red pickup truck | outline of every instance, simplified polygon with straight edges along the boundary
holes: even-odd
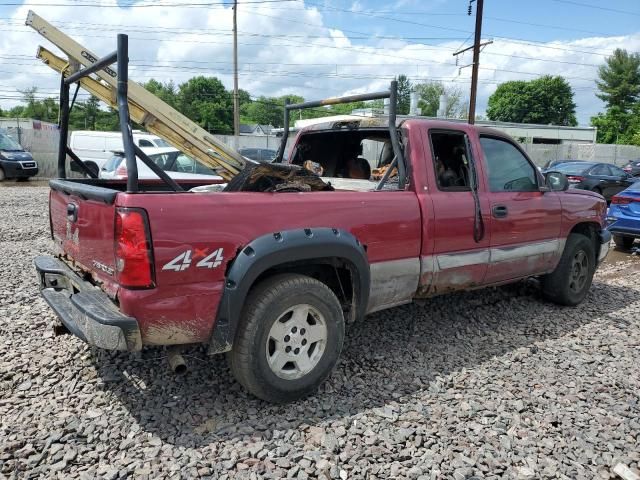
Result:
[[[42,294],[69,331],[89,343],[107,349],[136,351],[147,345],[206,344],[211,353],[228,352],[231,369],[240,383],[258,397],[275,402],[289,401],[309,394],[329,375],[340,355],[346,324],[373,312],[435,295],[514,282],[529,277],[539,277],[544,297],[563,305],[576,305],[586,297],[596,268],[608,253],[610,234],[604,229],[606,204],[601,196],[584,190],[569,190],[563,174],[542,175],[514,140],[497,131],[454,122],[408,119],[396,123],[405,162],[405,181],[399,183],[389,128],[381,121],[364,119],[315,125],[299,132],[290,151],[289,162],[300,165],[313,161],[325,182],[333,187],[322,191],[169,192],[155,184],[141,185],[139,192],[128,193],[123,182],[88,179],[51,181],[50,212],[52,236],[60,254],[35,258]],[[350,176],[349,165],[357,162],[361,172]],[[386,177],[383,187],[371,177]]]

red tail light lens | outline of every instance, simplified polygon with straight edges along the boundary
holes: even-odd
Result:
[[[615,196],[611,198],[611,203],[614,204],[629,204],[635,202],[640,201],[640,199],[630,198],[631,197]]]
[[[150,288],[154,287],[153,259],[150,234],[146,212],[142,209],[132,208],[117,208],[115,222],[115,260],[117,281],[121,286],[129,288]]]
[[[583,177],[579,176],[567,176],[568,182],[571,183],[579,183],[583,181],[584,179]]]

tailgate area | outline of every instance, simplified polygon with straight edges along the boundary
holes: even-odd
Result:
[[[89,344],[105,349],[135,351],[140,350],[142,346],[141,334],[136,319],[122,314],[107,294],[83,279],[63,262],[51,256],[37,256],[34,261],[38,276],[42,295],[58,316],[66,328],[73,334]]]

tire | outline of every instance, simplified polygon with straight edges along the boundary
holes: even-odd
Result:
[[[630,250],[635,240],[635,238],[621,235],[613,235],[613,239],[617,247],[626,250]]]
[[[592,191],[595,193],[602,195],[603,195],[601,188],[597,187],[595,187]]]
[[[4,181],[6,178],[6,176],[4,171],[1,167],[0,170],[0,181]]]
[[[583,301],[589,291],[595,271],[596,262],[594,245],[588,237],[580,234],[572,233],[568,238],[559,263],[554,271],[542,278],[542,287],[543,295],[549,300],[560,305],[571,306],[577,305]]]
[[[344,338],[344,318],[340,302],[334,293],[323,283],[313,278],[297,274],[282,274],[267,279],[252,289],[248,296],[232,350],[228,355],[231,371],[239,383],[252,394],[264,400],[275,403],[291,402],[313,393],[332,371],[340,355]]]

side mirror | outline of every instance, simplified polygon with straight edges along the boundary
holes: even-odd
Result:
[[[566,191],[569,187],[569,183],[566,175],[560,172],[552,171],[553,172],[548,172],[545,176],[547,186],[549,187],[551,191]]]

